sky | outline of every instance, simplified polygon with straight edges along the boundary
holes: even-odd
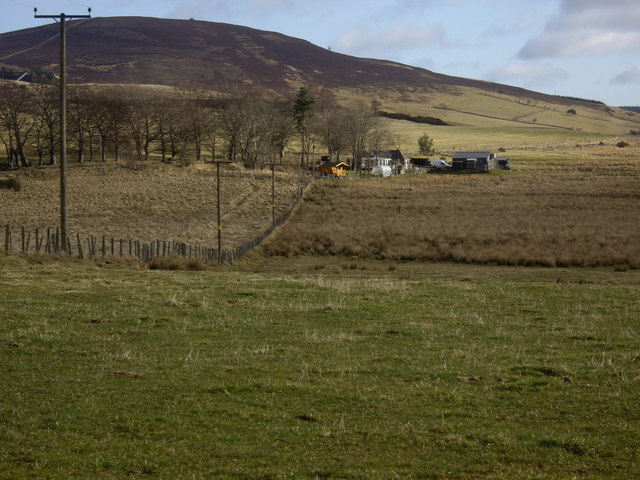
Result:
[[[90,6],[93,16],[144,16],[224,22],[277,32],[306,40],[337,52],[356,56],[390,60],[428,69],[440,73],[518,86],[541,92],[601,101],[614,106],[640,106],[640,0],[289,0],[0,0],[0,33],[43,25],[50,20],[33,19],[33,8],[37,6],[39,14],[85,14]]]

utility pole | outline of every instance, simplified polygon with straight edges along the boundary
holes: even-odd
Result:
[[[272,183],[271,187],[272,191],[271,193],[272,199],[271,198],[272,204],[272,226],[275,226],[276,220],[276,213],[275,190],[275,166],[284,166],[284,163],[282,161],[279,163],[275,163],[275,159],[273,157],[270,165],[271,167],[271,177]]]
[[[68,247],[67,242],[68,233],[67,198],[66,151],[67,147],[66,136],[66,116],[67,112],[66,103],[66,19],[91,18],[91,8],[88,9],[88,14],[84,15],[69,15],[62,13],[55,15],[37,15],[37,8],[34,8],[34,18],[50,18],[59,21],[60,27],[60,135],[60,220],[61,242],[62,251],[67,252]]]
[[[217,242],[218,246],[217,253],[217,260],[220,265],[222,262],[222,234],[221,211],[221,205],[220,172],[220,164],[228,164],[233,163],[230,161],[218,161],[214,160],[206,163],[216,164],[216,187],[217,223]]]

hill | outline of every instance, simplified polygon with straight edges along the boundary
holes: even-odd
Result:
[[[422,91],[453,91],[459,87],[469,87],[502,94],[561,103],[568,103],[564,99],[510,86],[445,75],[423,69],[389,61],[359,58],[334,52],[314,45],[307,41],[272,32],[229,24],[189,20],[176,20],[141,17],[104,17],[69,22],[68,41],[69,81],[80,83],[107,83],[181,85],[190,82],[214,88],[240,82],[248,86],[286,91],[299,85],[320,85],[332,88],[399,88],[409,92],[418,89]],[[59,29],[55,24],[0,34],[0,57],[13,55],[4,62],[20,71],[58,72],[58,44],[54,39]]]
[[[506,85],[446,75],[390,61],[354,57],[334,52],[302,40],[277,33],[222,23],[137,17],[103,17],[69,22],[68,39],[68,73],[70,83],[106,83],[175,86],[194,84],[215,90],[238,86],[287,94],[302,86],[323,86],[335,90],[342,100],[381,101],[385,111],[397,112],[441,118],[449,124],[489,128],[499,132],[498,144],[502,142],[503,130],[517,128],[517,143],[531,134],[543,136],[558,134],[560,140],[566,136],[565,131],[618,135],[625,134],[640,127],[640,118],[637,113],[609,107],[598,102],[555,96]],[[58,25],[50,24],[0,35],[0,76],[15,79],[24,73],[53,77],[58,71]],[[569,110],[577,111],[577,115],[566,115]]]

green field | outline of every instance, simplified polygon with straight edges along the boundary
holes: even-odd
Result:
[[[559,103],[553,103],[551,97],[545,101],[513,96],[472,88],[459,87],[451,90],[427,91],[363,91],[344,89],[335,91],[342,102],[362,102],[366,104],[374,99],[380,101],[380,109],[388,112],[437,117],[446,122],[450,126],[435,126],[404,121],[390,121],[391,129],[402,138],[402,151],[411,155],[417,154],[417,138],[426,132],[435,140],[435,147],[438,154],[449,155],[456,151],[496,150],[500,148],[519,151],[524,145],[541,149],[549,145],[573,146],[577,144],[595,142],[615,143],[619,137],[627,136],[631,130],[640,131],[640,115],[617,108],[594,103],[575,103],[571,100],[556,98]],[[575,110],[575,115],[567,114],[568,110]]]
[[[0,256],[0,478],[125,478],[208,479],[212,478],[513,479],[631,479],[640,476],[640,413],[639,270],[525,268],[363,260],[335,257],[253,258],[233,268],[193,272],[150,271],[138,265]]]

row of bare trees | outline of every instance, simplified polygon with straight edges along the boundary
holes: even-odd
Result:
[[[130,159],[141,161],[148,160],[154,155],[165,161],[182,161],[202,160],[205,155],[242,163],[250,169],[279,159],[284,160],[285,151],[293,146],[300,155],[300,163],[309,166],[317,144],[336,159],[346,155],[359,159],[389,143],[390,136],[384,122],[370,107],[363,105],[340,106],[331,92],[325,89],[310,90],[302,87],[294,97],[270,96],[256,92],[233,90],[220,94],[196,88],[156,88],[128,86],[75,86],[70,89],[68,97],[68,132],[71,159],[75,156],[78,162]],[[0,84],[0,140],[6,152],[6,163],[9,168],[16,168],[56,163],[59,138],[58,88],[54,85],[7,82]]]

